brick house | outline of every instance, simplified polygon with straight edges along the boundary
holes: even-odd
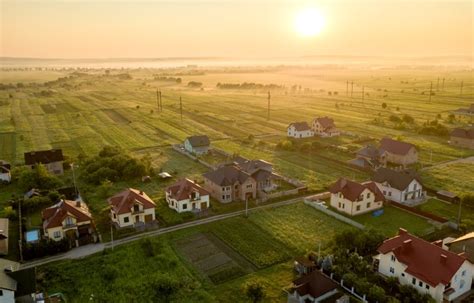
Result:
[[[336,127],[333,119],[328,117],[321,117],[313,119],[311,126],[311,128],[314,134],[323,137],[328,137],[339,136],[340,134],[339,130]]]
[[[357,215],[369,212],[383,207],[384,197],[382,193],[374,182],[360,183],[348,180],[344,178],[340,178],[337,182],[330,186],[329,191],[331,194],[330,201],[330,205],[340,211],[346,213],[351,216]]]
[[[33,170],[37,164],[43,164],[48,171],[52,174],[58,175],[62,175],[64,171],[63,166],[64,157],[61,149],[53,149],[51,150],[35,151],[24,153],[25,165],[28,166]]]
[[[256,187],[257,189],[257,182],[249,173],[245,172],[235,165],[233,164],[229,164],[221,167],[213,171],[203,174],[204,180],[204,187],[211,195],[214,198],[222,203],[228,203],[234,201],[244,201],[247,199],[255,199],[257,196]]]
[[[380,142],[379,150],[381,155],[385,161],[390,163],[402,165],[404,167],[416,163],[418,160],[418,153],[415,145],[408,143],[388,138],[383,138]]]

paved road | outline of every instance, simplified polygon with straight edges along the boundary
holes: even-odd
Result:
[[[155,230],[142,233],[117,240],[111,242],[91,244],[75,248],[65,253],[52,256],[28,262],[21,264],[21,269],[29,268],[46,264],[52,262],[67,259],[76,259],[85,257],[102,251],[107,248],[115,247],[124,244],[139,240],[145,237],[156,236],[183,229],[213,222],[245,214],[245,210],[241,210],[230,213],[218,215],[169,227],[162,228]],[[297,203],[302,201],[306,197],[301,197],[297,198],[255,207],[248,209],[249,213],[258,211],[264,209],[273,208]]]
[[[422,171],[427,170],[433,169],[434,168],[452,164],[459,163],[469,163],[474,164],[474,156],[472,156],[470,157],[457,159],[439,163],[434,165],[425,167],[421,169]]]

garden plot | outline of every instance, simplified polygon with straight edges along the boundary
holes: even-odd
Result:
[[[104,109],[102,110],[110,119],[118,124],[127,124],[131,122],[121,114],[114,109]]]
[[[177,241],[176,246],[180,254],[189,262],[202,273],[210,279],[213,283],[218,284],[227,281],[254,271],[254,267],[248,262],[234,251],[214,236],[209,234],[199,233]]]

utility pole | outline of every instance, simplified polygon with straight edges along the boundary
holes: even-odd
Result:
[[[459,203],[458,216],[458,230],[460,229],[461,219],[461,214],[462,202],[462,198]]]
[[[78,196],[78,191],[76,181],[74,167],[74,163],[72,163],[70,164],[73,176],[73,181],[76,197]]]
[[[157,101],[156,99],[157,105],[158,112],[160,112],[160,103],[159,96],[159,92],[157,89],[156,94]]]
[[[353,96],[353,82],[351,82],[351,99]]]
[[[270,120],[270,103],[271,95],[269,90],[268,92],[268,103],[267,116],[267,120]]]
[[[349,83],[350,82],[346,81],[346,96],[348,96],[348,87]]]
[[[21,203],[21,198],[19,198],[18,201],[18,206],[19,224],[19,247],[20,261],[23,262],[22,242],[23,238],[22,227],[22,220]]]
[[[363,85],[362,92],[362,101],[364,101],[364,94],[365,88]]]
[[[160,89],[159,93],[159,97],[160,107],[160,112],[164,111],[163,110],[162,101],[162,94]]]
[[[180,110],[181,122],[183,120],[182,111],[182,99],[180,95]]]
[[[429,103],[431,103],[432,89],[432,87],[433,85],[431,80],[430,88],[429,99]]]
[[[463,87],[463,81],[461,81],[460,94],[461,95],[462,95]]]
[[[436,91],[439,91],[439,82],[440,80],[438,76],[437,83]]]
[[[445,86],[445,78],[443,78],[442,81],[442,89],[444,92]]]

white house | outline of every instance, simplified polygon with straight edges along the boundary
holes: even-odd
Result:
[[[384,197],[383,195],[374,182],[359,183],[348,180],[344,178],[341,178],[329,188],[331,194],[330,201],[330,205],[340,211],[348,214],[352,216],[361,214],[375,210],[383,207]]]
[[[416,172],[409,170],[397,171],[382,167],[376,171],[372,179],[377,185],[382,192],[386,199],[392,200],[404,204],[414,204],[424,200],[426,198],[426,194],[423,190],[423,186],[420,178]]]
[[[411,285],[421,293],[428,293],[438,302],[450,302],[469,291],[470,291],[472,282],[472,266],[462,253],[458,254],[442,249],[442,240],[431,243],[410,234],[405,229],[400,229],[398,235],[383,242],[378,249],[379,254],[374,257],[375,266],[380,274],[387,277],[396,277],[402,285]]]
[[[186,151],[193,154],[200,155],[208,153],[210,145],[210,141],[208,137],[204,135],[197,135],[195,136],[191,136],[186,138],[184,142],[184,147]]]
[[[287,135],[288,137],[299,138],[303,138],[312,137],[315,135],[314,134],[307,122],[294,122],[289,125],[287,129]]]
[[[326,299],[332,296],[338,292],[338,284],[325,275],[319,271],[316,270],[304,276],[293,281],[291,289],[289,290],[287,303],[300,303],[315,302],[313,303],[321,302]]]
[[[189,211],[193,211],[197,212],[209,208],[210,204],[210,197],[208,192],[203,188],[199,185],[192,181],[188,179],[182,179],[177,182],[166,189],[166,200],[169,207],[175,210],[179,213]]]
[[[156,205],[154,201],[145,193],[143,191],[131,188],[128,188],[123,191],[109,198],[108,203],[110,206],[110,213],[112,222],[119,228],[126,227],[132,227],[141,226],[155,222],[155,209]]]
[[[328,117],[321,117],[313,119],[311,127],[314,134],[323,137],[328,137],[339,136],[340,134],[339,130],[336,127],[333,119]]]
[[[50,239],[57,241],[67,238],[75,242],[75,246],[79,246],[79,242],[97,242],[97,237],[94,222],[93,224],[92,216],[87,206],[84,202],[78,201],[61,200],[61,201],[54,205],[43,210],[42,213],[44,235]]]
[[[2,181],[7,183],[11,182],[11,174],[10,169],[11,171],[11,166],[8,162],[1,160],[0,161],[0,184]]]

